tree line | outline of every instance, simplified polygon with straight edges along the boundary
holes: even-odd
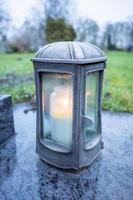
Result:
[[[30,11],[29,14],[23,24],[18,29],[12,26],[10,16],[6,9],[6,5],[4,0],[0,0],[0,52],[14,52],[21,51],[19,52],[28,51],[33,51],[48,43],[58,41],[68,41],[72,40],[83,41],[89,42],[98,46],[103,49],[116,50],[122,50],[133,51],[133,17],[127,18],[124,22],[110,23],[106,24],[104,27],[100,27],[95,20],[87,18],[75,18],[73,21],[72,17],[75,9],[74,1],[70,0],[41,0],[41,4],[40,7],[36,6],[33,6]]]

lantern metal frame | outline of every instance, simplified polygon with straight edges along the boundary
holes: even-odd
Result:
[[[101,101],[102,89],[103,75],[105,66],[105,62],[106,58],[104,57],[100,59],[96,59],[80,60],[74,60],[52,59],[32,58],[34,69],[36,89],[37,116],[36,125],[36,151],[40,157],[40,158],[49,163],[55,166],[66,169],[78,169],[91,164],[95,160],[99,153],[102,146],[101,121]],[[73,119],[72,138],[72,142],[71,149],[66,148],[61,145],[55,143],[46,139],[43,139],[42,134],[43,129],[42,120],[43,119],[42,114],[42,73],[60,73],[72,75],[73,81]],[[84,118],[85,114],[85,86],[87,74],[93,73],[95,72],[99,72],[98,89],[98,123],[97,127],[98,129],[98,133],[97,140],[93,141],[89,144],[85,144],[85,138],[84,133],[85,123],[86,123]]]

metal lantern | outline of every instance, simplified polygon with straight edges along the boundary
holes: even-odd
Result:
[[[32,60],[33,62],[35,74],[36,89],[37,109],[37,123],[36,146],[36,151],[43,160],[51,164],[61,168],[69,168],[78,169],[84,166],[91,164],[97,156],[100,151],[102,145],[101,124],[101,97],[102,89],[103,71],[105,67],[105,57],[101,50],[92,44],[80,42],[57,42],[46,45],[37,52]]]

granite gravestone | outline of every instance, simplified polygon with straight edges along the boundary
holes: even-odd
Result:
[[[0,144],[6,140],[10,137],[15,134],[14,128],[13,113],[12,104],[12,100],[10,95],[0,95]]]

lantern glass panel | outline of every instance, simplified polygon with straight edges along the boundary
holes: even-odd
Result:
[[[86,89],[85,106],[85,116],[87,116],[90,122],[86,128],[85,129],[85,143],[87,143],[91,141],[95,138],[96,138],[97,134],[97,124],[98,106],[98,92],[99,76],[99,72],[93,72],[95,73],[91,73],[87,74],[86,81]]]
[[[72,140],[72,121],[73,115],[72,117],[73,107],[73,80],[72,75],[68,74],[56,73],[43,73],[42,78],[42,100],[43,114],[42,112],[43,118],[43,134],[42,136],[44,140],[46,139],[51,141],[59,145],[63,146],[67,148],[71,148]]]

